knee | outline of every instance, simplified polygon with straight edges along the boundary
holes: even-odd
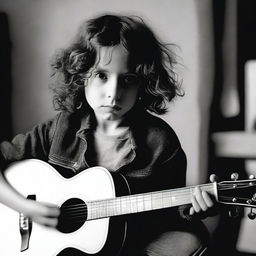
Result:
[[[181,238],[179,242],[177,241],[176,243],[177,253],[172,255],[181,256],[194,256],[197,250],[198,251],[202,247],[202,243],[200,239],[194,234],[190,233],[187,233],[183,232],[186,233],[182,235]]]
[[[200,239],[195,235],[191,233],[179,231],[174,231],[176,232],[167,232],[163,234],[162,234],[148,245],[145,250],[145,255],[150,256],[193,256],[202,255],[198,252],[202,252],[203,248],[204,248]]]

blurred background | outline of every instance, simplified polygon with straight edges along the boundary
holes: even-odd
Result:
[[[255,32],[256,18],[256,3],[252,0],[131,0],[110,0],[106,1],[94,0],[10,0],[12,1],[0,0],[0,27],[1,31],[0,46],[0,83],[1,87],[0,100],[0,112],[1,116],[0,135],[1,140],[9,139],[19,133],[24,133],[35,125],[55,115],[52,107],[51,94],[48,88],[50,71],[49,66],[50,60],[56,50],[69,45],[79,25],[83,20],[108,12],[139,15],[163,41],[176,44],[174,50],[179,57],[177,70],[183,80],[184,97],[178,99],[170,105],[170,111],[163,117],[175,130],[179,137],[188,159],[187,184],[192,185],[208,182],[208,178],[211,173],[216,173],[221,180],[229,180],[233,172],[239,173],[239,179],[248,179],[250,174],[256,174],[256,121],[256,36]],[[242,210],[238,217],[229,217],[229,209],[218,218],[209,218],[205,220],[212,233],[213,243],[213,250],[221,255],[256,255],[256,222],[247,217],[250,209]]]

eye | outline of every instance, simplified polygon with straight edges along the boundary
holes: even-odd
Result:
[[[99,78],[100,80],[105,81],[107,80],[107,75],[103,72],[97,72],[95,75],[95,77]]]
[[[126,74],[128,75],[124,75],[123,80],[122,78],[124,85],[137,85],[140,81],[139,76],[135,74]]]

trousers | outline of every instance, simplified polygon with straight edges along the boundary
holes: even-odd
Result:
[[[170,231],[162,234],[157,237],[148,244],[144,249],[141,255],[150,256],[202,256],[206,254],[207,248],[207,244],[203,243],[201,239],[194,234],[186,232],[180,231]]]

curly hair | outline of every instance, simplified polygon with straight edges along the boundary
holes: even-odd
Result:
[[[166,113],[167,109],[166,103],[171,101],[176,96],[182,96],[179,79],[177,74],[174,70],[174,65],[176,64],[175,55],[170,49],[170,44],[163,44],[154,34],[141,18],[134,16],[121,16],[108,14],[87,21],[82,24],[74,42],[71,46],[57,53],[51,65],[55,79],[51,88],[54,92],[53,101],[56,110],[65,110],[70,112],[74,112],[82,102],[86,101],[84,95],[85,80],[90,77],[90,71],[97,61],[97,54],[100,47],[112,47],[120,44],[128,50],[135,72],[141,77],[142,82],[142,86],[140,90],[140,102],[144,108],[159,115]]]

